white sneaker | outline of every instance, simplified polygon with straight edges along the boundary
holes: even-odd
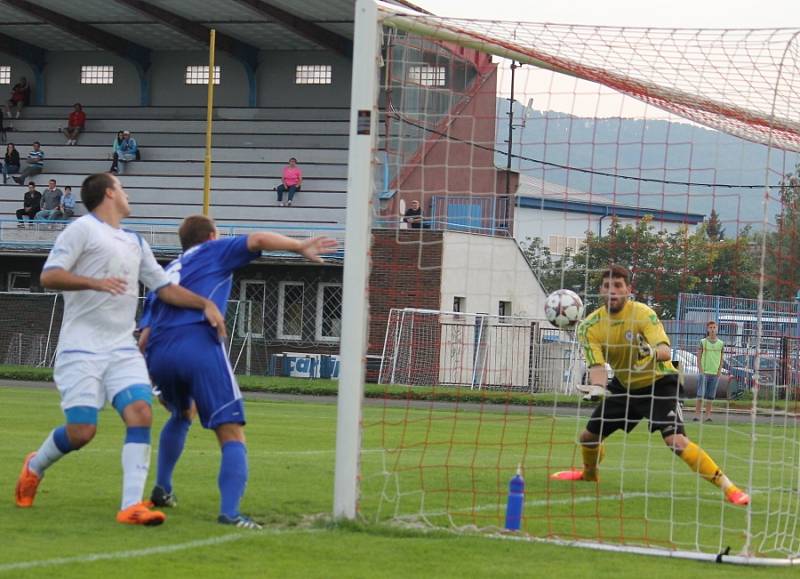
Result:
[[[21,115],[20,111],[17,111],[15,117],[17,119],[19,119]]]

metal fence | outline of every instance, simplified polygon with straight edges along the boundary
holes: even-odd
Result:
[[[318,354],[332,355],[338,353],[341,323],[341,282],[317,276],[293,276],[291,282],[277,276],[237,280],[231,295],[240,299],[229,300],[226,316],[228,339],[226,345],[234,372],[242,374],[263,374],[269,370],[274,355],[292,351],[298,356]],[[5,364],[49,367],[53,365],[63,314],[63,299],[60,293],[0,292],[0,361]]]

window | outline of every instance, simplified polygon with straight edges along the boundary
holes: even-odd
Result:
[[[584,243],[584,239],[585,238],[559,235],[549,235],[548,247],[553,255],[564,255],[568,249],[573,255],[574,255]]]
[[[192,85],[207,85],[208,83],[209,66],[187,66],[185,73],[185,84]],[[221,66],[214,66],[214,84],[219,86],[221,77]]]
[[[498,309],[499,323],[509,323],[508,317],[512,315],[512,303],[509,301],[504,301],[500,300],[498,304]]]
[[[31,274],[28,272],[9,272],[7,277],[8,289],[9,292],[25,293],[29,293],[31,289]]]
[[[341,334],[342,300],[342,285],[337,283],[320,283],[318,287],[317,298],[316,333],[316,341],[339,341]]]
[[[296,73],[295,84],[332,84],[332,65],[296,65]]]
[[[247,337],[249,333],[251,338],[260,338],[264,337],[265,303],[265,282],[258,280],[242,280],[240,287],[240,301],[236,310],[237,330],[239,337]]]
[[[423,86],[442,87],[447,86],[446,77],[446,67],[442,66],[422,65],[420,66],[411,66],[408,71],[408,82],[415,83]]]
[[[453,302],[453,312],[464,312],[466,307],[466,298],[459,296],[455,296]]]
[[[0,84],[11,84],[11,66],[0,66]]]
[[[279,289],[278,312],[278,321],[277,334],[279,338],[290,340],[302,340],[303,328],[304,284],[300,282],[279,282]]]
[[[81,68],[81,84],[113,84],[114,78],[114,67],[111,65],[83,65]]]

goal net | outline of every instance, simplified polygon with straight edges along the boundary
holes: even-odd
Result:
[[[356,15],[335,503],[334,515],[381,524],[422,526],[624,551],[752,564],[788,565],[800,562],[800,267],[800,44],[798,30],[644,29],[452,19],[359,0]],[[632,299],[666,341],[640,324],[612,339],[614,324],[634,324],[629,308],[594,334],[554,328],[544,318],[546,295],[563,287],[579,294],[588,313],[605,306],[601,275],[613,263],[629,269]],[[633,373],[646,358],[653,377],[673,385],[648,391],[646,411],[634,395]],[[518,531],[509,510],[509,483],[518,471],[526,481]],[[589,400],[578,387],[599,379],[624,392]],[[599,447],[583,432],[595,412],[605,458],[598,464]],[[623,400],[624,418],[608,431],[610,399]],[[554,474],[593,469],[600,480],[560,480]],[[717,390],[697,399],[705,374],[719,374]],[[635,344],[641,354],[623,364],[613,351]],[[663,408],[673,430],[654,418]],[[587,340],[597,348],[587,363]],[[722,342],[721,362],[711,353]]]

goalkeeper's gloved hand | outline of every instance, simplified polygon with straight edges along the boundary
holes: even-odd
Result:
[[[608,393],[608,391],[605,386],[592,384],[584,384],[576,386],[577,390],[583,394],[583,400],[595,402],[603,399]]]

